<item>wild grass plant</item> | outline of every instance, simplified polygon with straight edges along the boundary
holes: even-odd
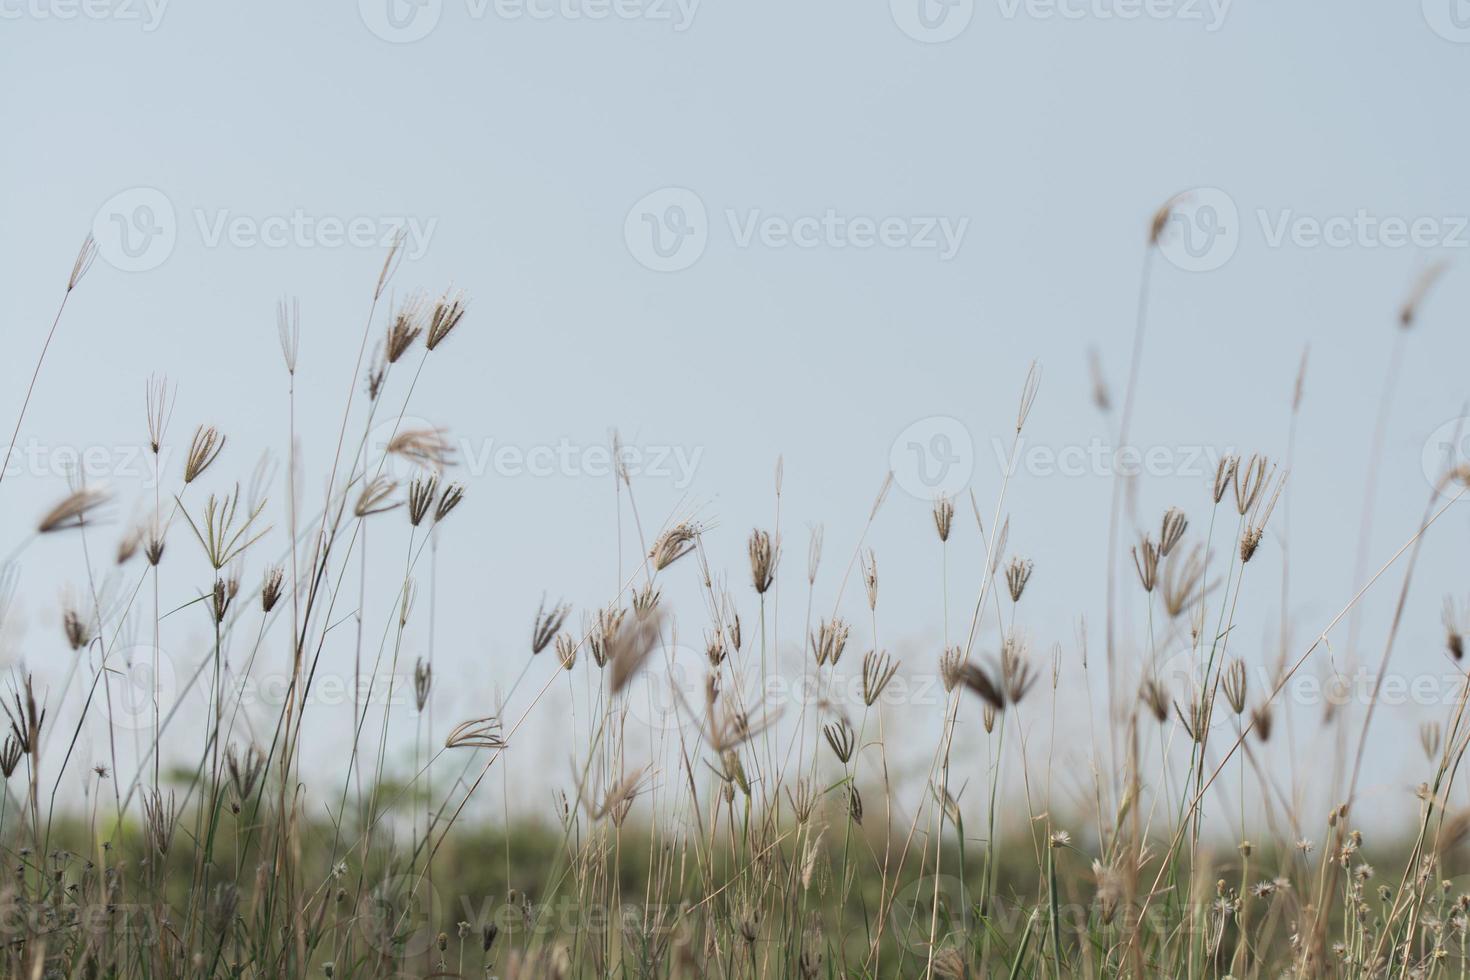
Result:
[[[1240,602],[1246,576],[1285,581],[1286,511],[1306,358],[1289,405],[1292,438],[1284,457],[1224,455],[1209,484],[1154,518],[1137,519],[1123,476],[1112,485],[1102,650],[1027,616],[1036,565],[1007,551],[1011,522],[1029,519],[1005,470],[997,495],[935,498],[931,545],[943,573],[943,644],[917,664],[889,651],[908,625],[883,621],[886,567],[867,540],[889,504],[892,474],[879,483],[851,551],[832,555],[819,525],[801,539],[782,524],[783,464],[772,475],[774,518],[733,555],[708,551],[711,514],[641,515],[636,479],[619,467],[615,489],[639,546],[616,591],[591,610],[547,600],[532,614],[516,683],[470,717],[436,718],[433,697],[446,672],[403,642],[415,617],[476,614],[435,608],[434,560],[478,495],[455,478],[454,446],[445,431],[413,422],[414,394],[460,331],[480,329],[461,294],[391,298],[402,252],[395,247],[370,282],[322,489],[303,490],[296,403],[300,316],[294,302],[279,306],[284,474],[251,478],[229,433],[174,419],[174,384],[149,378],[139,421],[155,476],[134,526],[108,520],[120,491],[82,480],[29,528],[8,507],[10,567],[30,548],[67,548],[86,587],[68,598],[60,636],[74,660],[61,689],[42,687],[20,662],[6,682],[0,811],[0,961],[10,977],[382,977],[625,978],[1466,976],[1470,896],[1452,882],[1470,825],[1456,782],[1470,737],[1463,681],[1446,715],[1424,721],[1419,746],[1428,762],[1415,824],[1394,841],[1365,842],[1355,808],[1379,688],[1360,718],[1329,712],[1344,792],[1325,812],[1306,812],[1267,752],[1291,727],[1288,685],[1333,643],[1377,652],[1376,682],[1388,675],[1421,543],[1470,485],[1470,474],[1447,466],[1413,533],[1385,555],[1370,551],[1376,478],[1367,484],[1355,589],[1306,641],[1249,670],[1234,635],[1258,613]],[[510,819],[499,774],[537,724],[553,724],[574,765],[544,777],[555,819]],[[1115,445],[1128,446],[1148,329],[1149,275],[1173,201],[1148,235],[1135,334],[1119,402],[1096,367],[1094,400]],[[157,658],[184,619],[208,623],[207,645],[170,699],[151,688],[138,725],[119,725],[119,684],[166,675]],[[352,677],[350,750],[333,773],[301,763],[315,723],[313,689],[327,675]],[[667,692],[670,722],[648,733],[639,692],[694,636],[695,682]],[[1083,798],[1063,792],[1045,743],[1062,727],[1085,729],[1089,763]],[[917,711],[935,732],[916,793],[896,777],[896,745]],[[18,436],[72,291],[84,287],[96,249],[89,239],[76,262],[16,418]],[[1019,383],[1015,417],[1002,419],[1014,459],[1042,385],[1036,365]],[[276,705],[245,704],[240,681],[267,662],[289,679]],[[1388,369],[1367,470],[1376,473],[1401,356]],[[1447,603],[1445,663],[1460,664],[1468,614]],[[884,696],[916,673],[934,678],[938,695],[923,705]],[[1406,344],[1433,276],[1425,277],[1392,327]],[[795,698],[772,696],[793,645],[803,651]],[[1393,610],[1387,635],[1373,638],[1358,613],[1371,600]],[[676,610],[664,590],[680,578],[699,590],[698,605]],[[984,730],[984,756],[955,749],[960,724]],[[977,581],[951,581],[954,551],[976,559]],[[183,728],[175,715],[186,700],[205,722]],[[179,472],[168,472],[166,445],[187,446]],[[553,690],[572,716],[545,720]],[[14,575],[6,572],[0,614],[13,605]],[[83,783],[85,806],[59,790]],[[867,615],[840,615],[856,595]]]

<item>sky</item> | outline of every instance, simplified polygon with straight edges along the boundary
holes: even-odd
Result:
[[[757,610],[745,573],[745,536],[776,521],[775,473],[781,460],[781,655],[799,663],[808,526],[822,524],[826,547],[813,605],[867,620],[860,587],[839,585],[887,472],[895,482],[866,539],[881,565],[880,637],[862,636],[924,673],[972,607],[982,561],[967,492],[987,522],[1009,519],[1007,550],[1036,562],[1019,617],[1038,651],[1101,651],[1114,424],[1093,404],[1092,350],[1117,405],[1125,385],[1152,215],[1182,194],[1150,269],[1147,324],[1131,431],[1145,468],[1131,496],[1141,526],[1179,505],[1203,535],[1215,460],[1228,451],[1287,457],[1293,388],[1308,353],[1288,491],[1242,594],[1237,651],[1258,666],[1279,652],[1283,545],[1288,527],[1293,659],[1352,596],[1374,433],[1389,364],[1401,357],[1376,464],[1367,563],[1374,570],[1415,533],[1467,398],[1470,220],[1461,96],[1470,77],[1470,12],[1461,0],[1385,5],[1184,0],[907,0],[794,4],[754,0],[399,0],[231,5],[137,0],[0,0],[0,118],[10,149],[0,157],[0,311],[7,340],[0,385],[14,418],[84,234],[96,233],[100,255],[69,300],[1,487],[9,542],[66,490],[66,454],[82,451],[118,493],[114,524],[88,543],[103,553],[152,496],[144,420],[145,379],[159,373],[175,384],[169,496],[195,424],[216,424],[230,440],[208,489],[227,492],[268,448],[282,457],[291,420],[275,314],[281,296],[299,301],[301,340],[294,409],[309,497],[321,493],[386,246],[402,230],[401,261],[371,327],[376,340],[387,304],[462,288],[469,311],[454,336],[428,358],[405,415],[452,431],[469,495],[434,547],[434,647],[440,721],[496,702],[525,668],[530,620],[544,593],[593,609],[628,579],[641,546],[670,518],[694,517],[749,622]],[[1451,674],[1438,613],[1446,592],[1462,597],[1470,504],[1449,507],[1425,539],[1395,650],[1395,667],[1408,678]],[[57,622],[61,586],[86,584],[75,539],[25,544],[6,654],[63,687],[71,661]],[[1400,808],[1421,776],[1396,765],[1427,712],[1412,703],[1384,707],[1364,792]],[[535,749],[506,776],[540,793],[545,765],[562,771],[555,692],[525,723]],[[1400,579],[1395,571],[1363,607],[1361,660],[1378,661]],[[935,492],[959,493],[964,531],[943,562],[929,513]],[[1002,508],[996,506],[1023,386],[1034,363],[1040,382]],[[706,625],[693,567],[665,588],[691,637]],[[186,611],[172,623],[171,655],[190,671],[208,630]],[[613,429],[631,451],[635,509],[616,496],[606,454]],[[1441,261],[1447,266],[1407,333],[1396,319],[1416,280]],[[340,710],[315,724],[325,762],[345,743]],[[1307,669],[1354,662],[1340,631]],[[207,575],[192,553],[173,572],[175,594]],[[1136,639],[1147,608],[1126,580],[1127,622]],[[402,553],[398,526],[368,544]],[[1058,758],[1081,771],[1087,738]],[[419,622],[404,657],[431,642]],[[192,548],[185,529],[169,537],[176,555]]]

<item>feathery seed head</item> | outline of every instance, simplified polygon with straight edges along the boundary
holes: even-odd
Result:
[[[810,530],[808,561],[808,576],[809,586],[814,584],[822,554],[824,539],[824,526],[816,523]]]
[[[1219,504],[1234,480],[1240,463],[1239,457],[1232,454],[1224,454],[1217,463],[1217,469],[1214,481],[1212,494],[1214,503]]]
[[[846,718],[839,718],[838,722],[826,724],[823,729],[824,737],[839,761],[845,766],[851,760],[856,744],[856,735],[851,725]]]
[[[1442,727],[1438,722],[1431,721],[1422,723],[1419,730],[1421,746],[1427,759],[1433,761],[1439,752],[1442,736]]]
[[[1001,678],[1006,701],[1012,704],[1019,704],[1030,690],[1037,676],[1033,670],[1028,651],[1023,641],[1010,634],[1003,642],[1001,654]]]
[[[565,671],[571,671],[575,666],[579,644],[569,633],[560,633],[557,637],[555,646],[557,658],[560,665]]]
[[[769,590],[773,583],[779,559],[779,543],[774,543],[768,531],[758,529],[751,532],[748,544],[749,557],[753,584],[757,593],[763,595]]]
[[[1006,581],[1010,595],[1014,603],[1019,601],[1030,578],[1034,567],[1034,562],[1013,556],[1006,569]]]
[[[445,743],[445,748],[483,748],[497,750],[506,748],[507,744],[502,735],[501,721],[495,715],[466,721],[456,726],[447,737]]]
[[[200,425],[195,431],[185,463],[184,484],[190,484],[200,477],[218,457],[224,447],[226,439],[214,426]]]
[[[869,651],[864,657],[862,673],[862,689],[864,702],[869,707],[875,704],[895,675],[900,662],[892,661],[887,652]]]
[[[384,352],[388,364],[397,363],[424,331],[423,319],[424,301],[422,294],[415,293],[408,298],[392,316],[384,342]]]
[[[1179,508],[1169,507],[1162,517],[1158,550],[1161,558],[1167,558],[1183,536],[1188,524],[1186,516]]]
[[[963,668],[966,661],[963,649],[958,646],[949,646],[940,655],[940,675],[946,692],[952,692],[956,686],[963,682]]]
[[[1170,700],[1166,691],[1156,678],[1148,678],[1143,681],[1140,690],[1140,698],[1157,722],[1162,723],[1167,720],[1170,706]]]
[[[960,669],[961,680],[969,689],[982,698],[984,702],[996,711],[1002,710],[1007,706],[1003,687],[993,681],[985,669],[974,663],[965,663]]]
[[[1231,658],[1222,672],[1222,686],[1228,703],[1238,716],[1244,712],[1247,696],[1248,676],[1244,663],[1237,658]]]
[[[278,338],[284,361],[289,375],[295,375],[297,367],[300,335],[299,316],[299,305],[298,300],[282,298],[277,305]]]
[[[450,483],[444,487],[434,513],[434,523],[437,524],[441,522],[460,505],[465,495],[465,487],[459,483]]]
[[[653,560],[655,571],[662,571],[695,549],[697,542],[698,528],[692,522],[680,522],[661,533],[656,540],[649,556]]]
[[[354,515],[360,519],[376,514],[388,512],[400,506],[400,502],[391,499],[398,486],[397,482],[380,474],[365,485],[360,493],[354,506]]]
[[[155,456],[159,454],[172,413],[173,400],[170,396],[167,378],[160,376],[150,376],[146,384],[146,418],[150,449]]]
[[[81,487],[71,493],[43,516],[37,526],[38,533],[45,534],[76,528],[83,526],[96,510],[108,503],[112,499],[110,494],[105,488]]]
[[[954,505],[952,499],[946,495],[941,495],[936,498],[933,508],[933,517],[937,533],[942,543],[947,542],[951,530],[954,513]]]
[[[818,667],[828,664],[835,666],[844,652],[850,633],[850,626],[838,616],[820,623],[817,632],[811,636],[811,643],[815,661]]]
[[[455,449],[442,428],[415,428],[398,432],[389,442],[386,451],[407,460],[424,469],[440,473],[454,462]]]
[[[465,313],[463,292],[447,293],[437,301],[431,314],[425,344],[429,351],[434,351],[457,326]]]
[[[1158,578],[1158,567],[1159,551],[1148,536],[1144,534],[1139,545],[1131,549],[1135,566],[1141,585],[1146,593],[1152,593]]]
[[[643,666],[657,645],[662,630],[662,615],[656,614],[643,618],[635,617],[624,621],[608,643],[606,655],[610,665],[609,680],[611,693],[615,695],[622,691]]]
[[[430,474],[426,476],[415,477],[410,485],[408,500],[408,513],[410,522],[413,527],[419,527],[434,505],[438,496],[439,478],[437,474]]]
[[[279,566],[273,566],[267,569],[261,591],[262,608],[264,613],[269,614],[277,604],[283,592],[284,578],[284,569]]]
[[[532,646],[532,654],[537,655],[552,643],[571,612],[571,604],[563,603],[554,604],[548,611],[544,595],[533,622]]]
[[[414,678],[415,703],[418,712],[422,714],[427,704],[432,684],[432,666],[420,657],[415,663]]]

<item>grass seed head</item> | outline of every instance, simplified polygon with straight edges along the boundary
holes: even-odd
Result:
[[[779,544],[773,543],[770,533],[764,530],[752,530],[748,543],[748,550],[753,586],[758,594],[763,595],[770,589],[773,584],[779,559]]]
[[[655,571],[662,571],[695,549],[697,542],[698,528],[690,522],[680,522],[661,533],[656,539],[649,556],[653,560]]]
[[[1034,567],[1034,562],[1013,556],[1006,569],[1006,581],[1013,603],[1018,602],[1021,597],[1032,574]]]
[[[57,504],[41,518],[37,525],[38,534],[47,534],[82,527],[93,514],[111,500],[111,495],[106,489],[95,487],[82,487],[72,492]]]
[[[392,499],[398,487],[397,482],[380,474],[364,485],[354,506],[354,515],[360,519],[377,514],[388,512],[400,506],[401,502]]]
[[[1158,548],[1161,559],[1169,556],[1184,534],[1188,524],[1186,516],[1179,508],[1171,507],[1164,513],[1161,523],[1159,544]]]
[[[947,542],[950,535],[954,513],[954,505],[952,499],[946,495],[941,495],[935,499],[933,507],[933,517],[937,533],[942,543]]]
[[[1214,481],[1212,495],[1214,503],[1219,504],[1234,480],[1239,466],[1239,457],[1232,454],[1224,454],[1217,463],[1217,469]]]
[[[386,359],[389,364],[397,363],[410,348],[425,329],[423,322],[424,304],[423,295],[417,293],[410,296],[392,316],[383,345]]]
[[[435,509],[434,518],[434,524],[440,523],[446,518],[457,508],[464,498],[465,492],[464,485],[457,483],[451,483],[444,487]]]
[[[869,651],[864,657],[862,673],[862,689],[865,705],[871,707],[876,703],[897,672],[900,662],[893,661],[886,651]]]
[[[1158,578],[1159,553],[1157,548],[1148,536],[1144,535],[1141,539],[1140,544],[1132,549],[1133,559],[1140,583],[1146,593],[1152,593]]]
[[[415,703],[418,712],[422,714],[428,701],[432,685],[432,666],[421,658],[415,662],[414,677]]]
[[[283,592],[285,570],[279,566],[272,566],[266,570],[261,592],[262,611],[268,615],[277,604]]]
[[[465,313],[464,296],[462,292],[448,292],[437,301],[431,314],[425,342],[428,351],[434,351],[458,325]]]
[[[961,680],[969,689],[980,697],[989,706],[998,712],[1004,709],[1006,705],[1005,695],[1002,687],[992,680],[984,668],[974,663],[966,663],[960,669]]]
[[[195,431],[185,463],[184,481],[186,485],[193,483],[212,465],[224,448],[227,439],[213,426],[200,425]]]
[[[562,628],[571,611],[570,605],[566,603],[557,603],[547,610],[544,595],[534,619],[531,647],[533,655],[537,655],[553,642],[557,634]]]
[[[410,485],[408,497],[408,515],[411,526],[418,528],[434,506],[438,496],[439,478],[437,474],[430,474],[426,476],[415,477]]]

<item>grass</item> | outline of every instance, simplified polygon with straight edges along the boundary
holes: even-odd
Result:
[[[751,531],[745,554],[725,570],[705,551],[708,526],[692,515],[644,525],[634,479],[620,470],[615,490],[640,548],[617,593],[590,611],[546,601],[529,617],[527,664],[492,714],[435,718],[434,621],[474,610],[436,610],[435,563],[476,494],[453,481],[453,447],[442,432],[408,424],[414,393],[467,317],[462,296],[386,301],[401,255],[393,248],[373,283],[321,495],[297,492],[297,309],[281,303],[282,386],[289,414],[284,478],[237,483],[238,446],[207,423],[190,431],[181,472],[163,472],[173,432],[173,387],[151,378],[144,418],[156,478],[137,526],[105,532],[110,491],[79,484],[32,528],[15,530],[11,563],[31,547],[74,547],[86,588],[68,599],[62,628],[75,659],[59,692],[13,671],[5,704],[0,811],[0,959],[10,977],[745,977],[1466,976],[1470,898],[1456,886],[1470,815],[1451,802],[1470,734],[1463,681],[1445,717],[1426,721],[1421,742],[1430,770],[1416,823],[1387,842],[1364,842],[1354,810],[1378,687],[1356,732],[1329,712],[1345,793],[1325,817],[1302,813],[1266,746],[1291,728],[1288,684],[1320,656],[1337,629],[1366,633],[1358,612],[1371,596],[1395,609],[1375,676],[1388,675],[1421,543],[1468,484],[1457,469],[1430,495],[1416,531],[1375,566],[1362,546],[1355,591],[1300,649],[1287,646],[1260,671],[1248,669],[1231,637],[1257,613],[1241,604],[1244,578],[1279,578],[1286,609],[1289,481],[1302,384],[1296,385],[1287,458],[1225,456],[1211,485],[1155,520],[1135,521],[1115,480],[1105,580],[1108,616],[1101,659],[1080,649],[1031,650],[1026,601],[1034,564],[1007,552],[1009,475],[994,500],[936,498],[932,545],[943,574],[943,648],[906,667],[880,641],[885,567],[865,542],[884,511],[893,476],[880,486],[851,555],[830,556],[816,527],[799,559],[782,528],[782,466],[775,469],[773,526]],[[119,723],[121,689],[187,618],[208,623],[209,651],[182,690],[197,691],[205,723],[185,727],[160,697],[145,702],[139,726]],[[555,821],[511,820],[504,776],[507,755],[535,724],[554,724],[574,765],[544,785],[557,802]],[[318,689],[348,661],[353,685],[350,750],[335,773],[301,765]],[[1152,223],[1121,412],[1094,362],[1095,400],[1116,445],[1127,445],[1148,326],[1149,275],[1172,201]],[[649,736],[648,691],[690,633],[701,637],[695,685],[674,695]],[[1083,794],[1057,792],[1057,760],[1035,744],[1065,726],[1091,738]],[[937,732],[917,793],[899,785],[895,739],[912,751],[915,712]],[[241,682],[267,662],[289,677],[275,711],[243,700]],[[798,679],[814,698],[773,697],[792,638],[807,651]],[[1013,457],[1042,384],[1035,366],[1019,386]],[[18,434],[67,304],[62,299],[17,415]],[[1448,604],[1445,660],[1461,659],[1466,615]],[[1433,277],[1417,283],[1396,327],[1401,349]],[[884,696],[915,676],[934,679],[931,703]],[[961,719],[984,727],[984,757],[956,748]],[[951,551],[978,559],[979,581],[950,583]],[[663,592],[677,580],[698,587],[700,604],[676,611]],[[407,629],[428,618],[428,653],[409,662]],[[83,286],[95,248],[87,241],[63,295]],[[86,780],[85,807],[58,800],[61,785]],[[1372,532],[1376,481],[1369,476],[1361,535]],[[1376,473],[1383,446],[1382,419],[1369,444],[1369,474]],[[867,607],[858,622],[839,615],[849,594]],[[1384,384],[1385,407],[1399,379],[1397,353]],[[82,762],[80,747],[101,745],[105,760]],[[1256,841],[1220,839],[1224,826]]]

